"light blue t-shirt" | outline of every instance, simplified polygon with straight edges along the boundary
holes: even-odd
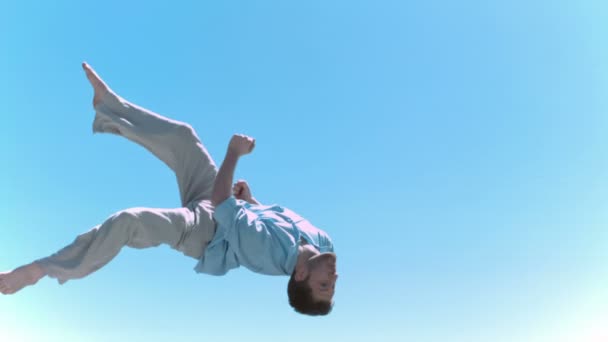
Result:
[[[254,205],[242,200],[238,200],[231,196],[216,207],[213,216],[217,224],[215,236],[207,247],[195,269],[196,272],[214,275],[223,275],[232,269],[243,266],[255,272],[270,275],[291,275],[295,268],[301,238],[321,252],[333,252],[333,243],[328,235],[294,212],[286,208],[276,205]]]

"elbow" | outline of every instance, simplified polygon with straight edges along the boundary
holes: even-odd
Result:
[[[230,196],[213,194],[211,198],[211,204],[214,206],[212,207],[216,207],[227,199],[230,198],[228,197]]]

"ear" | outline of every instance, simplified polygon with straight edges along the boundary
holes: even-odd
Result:
[[[295,275],[294,277],[297,282],[305,280],[308,276],[308,269],[305,267],[300,267],[295,270]]]

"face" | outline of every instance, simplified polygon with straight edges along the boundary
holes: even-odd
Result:
[[[309,259],[307,263],[309,279],[308,283],[312,290],[313,298],[316,300],[331,302],[334,295],[335,285],[338,275],[336,272],[336,255],[333,253],[321,253]]]

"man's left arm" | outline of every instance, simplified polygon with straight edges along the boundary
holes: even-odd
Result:
[[[236,182],[233,187],[233,192],[236,199],[243,200],[251,204],[260,205],[262,204],[256,199],[252,196],[252,194],[250,188],[247,182],[247,181],[241,179]]]

